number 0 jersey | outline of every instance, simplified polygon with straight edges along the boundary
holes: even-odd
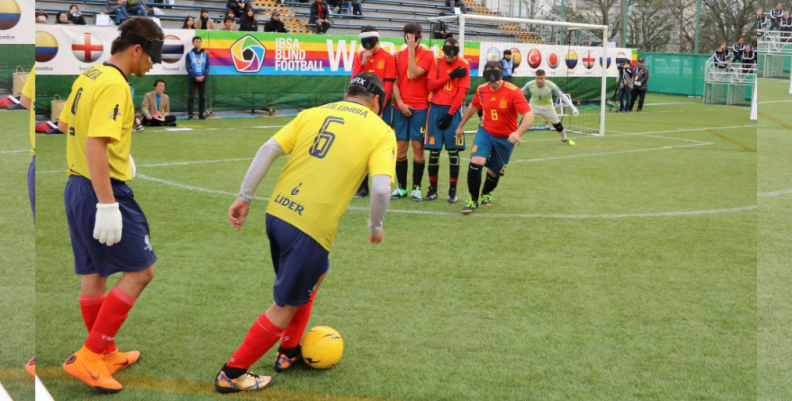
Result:
[[[67,153],[68,175],[82,176],[90,179],[85,149],[87,137],[111,138],[107,148],[110,178],[122,181],[131,181],[132,175],[129,160],[134,119],[134,110],[131,91],[126,77],[121,70],[112,64],[104,63],[85,70],[74,82],[71,93],[60,116],[60,120],[69,126],[67,136]]]
[[[303,231],[329,251],[334,238],[339,220],[347,208],[355,192],[368,172],[373,176],[380,175],[390,176],[393,183],[395,169],[396,141],[393,129],[367,107],[353,101],[342,101],[303,111],[273,137],[290,157],[286,165],[281,172],[267,208],[267,213],[279,218]]]
[[[486,131],[492,135],[498,137],[507,137],[518,128],[518,115],[525,114],[532,110],[530,107],[519,87],[511,83],[504,81],[500,88],[496,91],[492,91],[487,83],[480,85],[476,90],[472,103],[473,106],[479,109],[483,109],[483,126]]]

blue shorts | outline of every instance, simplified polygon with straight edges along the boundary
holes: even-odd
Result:
[[[329,252],[310,236],[292,225],[267,213],[266,218],[266,231],[269,239],[273,264],[276,276],[273,292],[274,302],[282,308],[286,305],[299,306],[307,303],[319,279],[329,268]]]
[[[407,117],[402,114],[400,110],[396,109],[393,110],[393,127],[395,131],[397,140],[411,140],[423,142],[426,129],[428,112],[428,109],[416,110],[412,110],[412,117]]]
[[[30,204],[33,216],[34,223],[35,225],[35,156],[33,156],[32,160],[29,166],[29,169],[27,175],[27,184],[29,196]]]
[[[111,246],[105,245],[93,238],[97,200],[91,181],[84,177],[70,176],[64,191],[64,201],[75,262],[75,273],[82,275],[98,273],[100,277],[106,277],[119,272],[135,272],[153,265],[157,258],[151,247],[149,236],[149,228],[145,215],[135,200],[133,192],[124,182],[112,180],[113,194],[120,207],[123,225],[121,241]]]
[[[441,130],[438,126],[438,122],[443,116],[447,115],[451,107],[448,105],[437,105],[431,104],[429,110],[429,118],[427,128],[427,133],[425,143],[425,149],[434,150],[442,150],[444,145],[446,150],[466,150],[464,137],[457,139],[455,132],[462,119],[461,110],[457,109],[450,124],[445,130]]]
[[[392,127],[393,121],[392,122],[393,114],[393,109],[391,105],[391,102],[387,102],[384,106],[383,111],[382,118],[385,123]]]
[[[504,175],[515,145],[508,142],[508,137],[495,137],[489,133],[480,125],[473,144],[471,157],[483,157],[487,159],[485,166],[502,177]]]

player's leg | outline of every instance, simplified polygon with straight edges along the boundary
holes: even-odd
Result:
[[[454,116],[448,129],[444,133],[444,145],[448,151],[449,161],[449,182],[448,203],[455,203],[458,201],[457,192],[457,187],[460,168],[460,159],[459,152],[466,150],[465,137],[459,138],[456,137],[456,128],[461,123],[462,117],[461,109],[458,109]]]
[[[194,100],[197,84],[192,78],[188,78],[188,89],[189,87],[188,94],[187,106],[188,114],[188,119],[193,119],[194,104]]]
[[[478,206],[481,184],[482,171],[492,151],[492,145],[490,139],[491,135],[485,131],[483,127],[479,125],[479,129],[474,139],[468,173],[467,182],[470,196],[462,210],[462,214],[468,214],[473,212]]]
[[[424,148],[430,152],[428,164],[428,172],[430,184],[427,195],[423,200],[430,201],[434,200],[438,198],[438,190],[439,160],[441,151],[443,147],[443,136],[444,130],[440,129],[438,125],[440,120],[447,112],[448,106],[436,105],[430,105],[428,121],[426,129],[426,137],[424,143]]]
[[[545,107],[537,106],[533,108],[535,114],[542,116],[545,120],[550,122],[561,137],[561,141],[566,144],[571,145],[575,145],[574,141],[573,141],[568,138],[565,130],[559,119],[554,107],[552,105],[549,107]]]
[[[275,360],[274,367],[277,372],[283,372],[301,360],[301,352],[300,343],[308,323],[317,292],[321,284],[327,273],[326,269],[319,279],[311,294],[308,303],[299,307],[284,330]],[[330,269],[328,263],[327,269]]]
[[[427,125],[428,123],[428,108],[421,110],[413,110],[413,115],[410,119],[410,138],[412,143],[413,155],[413,178],[412,201],[422,201],[421,189],[420,191],[426,161],[424,151],[424,145]]]
[[[35,157],[34,155],[28,169],[27,178],[27,184],[31,209],[32,212],[34,225],[35,225]]]
[[[480,206],[492,206],[492,193],[498,185],[500,177],[504,175],[515,145],[508,142],[508,138],[493,138],[493,150],[486,166],[488,170],[487,176],[483,186]]]
[[[400,112],[393,112],[393,126],[397,141],[396,175],[397,179],[397,187],[391,196],[391,199],[399,199],[407,196],[407,184],[408,162],[407,156],[409,147],[409,119]]]
[[[483,206],[492,206],[492,198],[491,194],[497,186],[499,181],[500,176],[495,172],[491,169],[488,169],[486,177],[482,191],[482,195],[480,205]]]

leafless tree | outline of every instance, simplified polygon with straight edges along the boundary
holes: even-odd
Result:
[[[635,0],[630,9],[628,24],[629,25],[628,34],[629,42],[646,51],[665,51],[670,39],[670,33],[673,28],[672,17],[665,5],[665,0]]]
[[[677,29],[679,38],[678,49],[678,53],[687,53],[692,51],[694,47],[695,33],[696,2],[689,0],[667,0],[668,6],[674,18],[675,29]]]

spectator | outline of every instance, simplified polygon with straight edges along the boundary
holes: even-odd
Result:
[[[623,66],[619,66],[620,77],[619,88],[620,93],[619,95],[620,109],[616,112],[627,112],[631,98],[631,94],[633,87],[633,70],[631,66],[631,62],[628,60],[624,62]]]
[[[175,116],[170,116],[169,96],[163,93],[167,83],[162,79],[157,79],[154,84],[155,90],[145,94],[141,110],[142,114],[140,118],[143,125],[160,126],[175,126]]]
[[[466,14],[466,8],[465,4],[463,0],[445,0],[445,5],[449,7],[450,7],[451,12],[452,14],[456,14],[455,8],[460,8],[460,12],[464,14]]]
[[[200,16],[195,22],[195,29],[199,29],[212,30],[216,29],[215,23],[209,17],[209,13],[208,9],[204,8],[200,12]]]
[[[109,16],[115,14],[115,21],[116,25],[120,25],[123,21],[129,18],[129,14],[128,14],[125,6],[126,0],[122,0],[123,3],[118,0],[106,0],[106,12]]]
[[[645,67],[645,63],[643,58],[638,59],[638,67],[633,71],[634,83],[630,102],[629,111],[632,112],[636,99],[640,98],[638,105],[637,112],[641,112],[644,102],[645,95],[648,88],[649,70]]]
[[[741,61],[743,68],[743,73],[748,74],[752,74],[756,72],[757,54],[755,50],[750,46],[746,46],[742,55]]]
[[[273,32],[288,33],[285,27],[285,25],[280,19],[280,14],[278,11],[274,11],[271,16],[271,19],[265,23],[264,32]]]
[[[757,38],[760,40],[766,40],[767,34],[767,30],[765,26],[762,26],[757,32]]]
[[[127,13],[131,16],[146,16],[147,14],[146,3],[142,0],[122,0],[126,5],[127,9]]]
[[[742,58],[742,54],[745,48],[744,41],[745,40],[741,37],[740,37],[737,42],[733,44],[732,49],[733,54],[733,58],[732,62],[740,62],[741,58]]]
[[[512,82],[513,70],[514,66],[514,62],[512,59],[512,51],[508,49],[503,52],[503,58],[500,60],[502,68],[502,80],[508,82]]]
[[[724,60],[728,60],[730,53],[729,47],[727,46],[726,42],[722,42],[721,47],[723,51],[724,55]]]
[[[785,12],[783,16],[780,21],[780,29],[782,38],[785,42],[789,42],[792,37],[792,19],[789,12]]]
[[[36,23],[39,24],[45,24],[47,23],[48,15],[43,11],[38,11],[35,13]]]
[[[780,29],[780,21],[784,13],[782,9],[782,3],[778,2],[776,6],[770,13],[771,25],[768,31],[775,29],[777,30]]]
[[[728,55],[726,52],[728,51],[724,44],[716,50],[713,56],[713,59],[715,67],[724,70],[728,69]]]
[[[73,24],[78,25],[86,25],[86,22],[79,9],[77,5],[73,4],[69,6],[68,18]]]
[[[72,24],[72,22],[70,21],[66,12],[59,12],[57,15],[56,20],[56,24]]]
[[[191,16],[186,16],[184,20],[183,25],[180,29],[195,29],[195,22],[193,17]]]
[[[239,18],[243,15],[242,11],[244,10],[245,6],[244,0],[228,0],[227,5],[226,3],[227,8],[234,12],[235,18]]]
[[[258,31],[258,24],[255,17],[255,11],[251,8],[246,8],[242,17],[241,20],[239,31],[249,31],[253,32]]]
[[[759,30],[767,25],[767,17],[764,13],[762,8],[759,8],[757,12],[757,30]]]
[[[316,34],[325,34],[331,26],[331,23],[328,18],[329,16],[329,9],[327,4],[322,0],[315,0],[310,7],[310,15],[309,24],[314,24],[313,29]]]
[[[343,0],[327,0],[326,2],[328,5],[331,11],[331,13],[340,14],[340,12],[343,2]]]
[[[347,0],[346,3],[348,9],[349,15],[353,15],[357,14],[361,16],[363,16],[362,2],[359,0]]]
[[[202,47],[202,39],[196,35],[192,40],[194,48],[188,54],[186,61],[186,66],[188,74],[189,95],[187,103],[188,113],[188,119],[193,119],[194,101],[195,92],[197,87],[199,94],[199,119],[206,119],[205,113],[206,109],[205,104],[206,82],[209,72],[209,56]],[[230,18],[226,16],[226,21]]]
[[[450,32],[448,27],[445,21],[441,21],[435,22],[431,24],[431,29],[434,39],[439,39],[444,40],[448,38],[452,38],[454,36]],[[440,12],[439,15],[440,17],[446,16],[446,12]]]
[[[226,16],[223,21],[223,23],[219,30],[224,31],[235,31],[238,29],[237,28],[235,24],[234,18],[230,16]]]

